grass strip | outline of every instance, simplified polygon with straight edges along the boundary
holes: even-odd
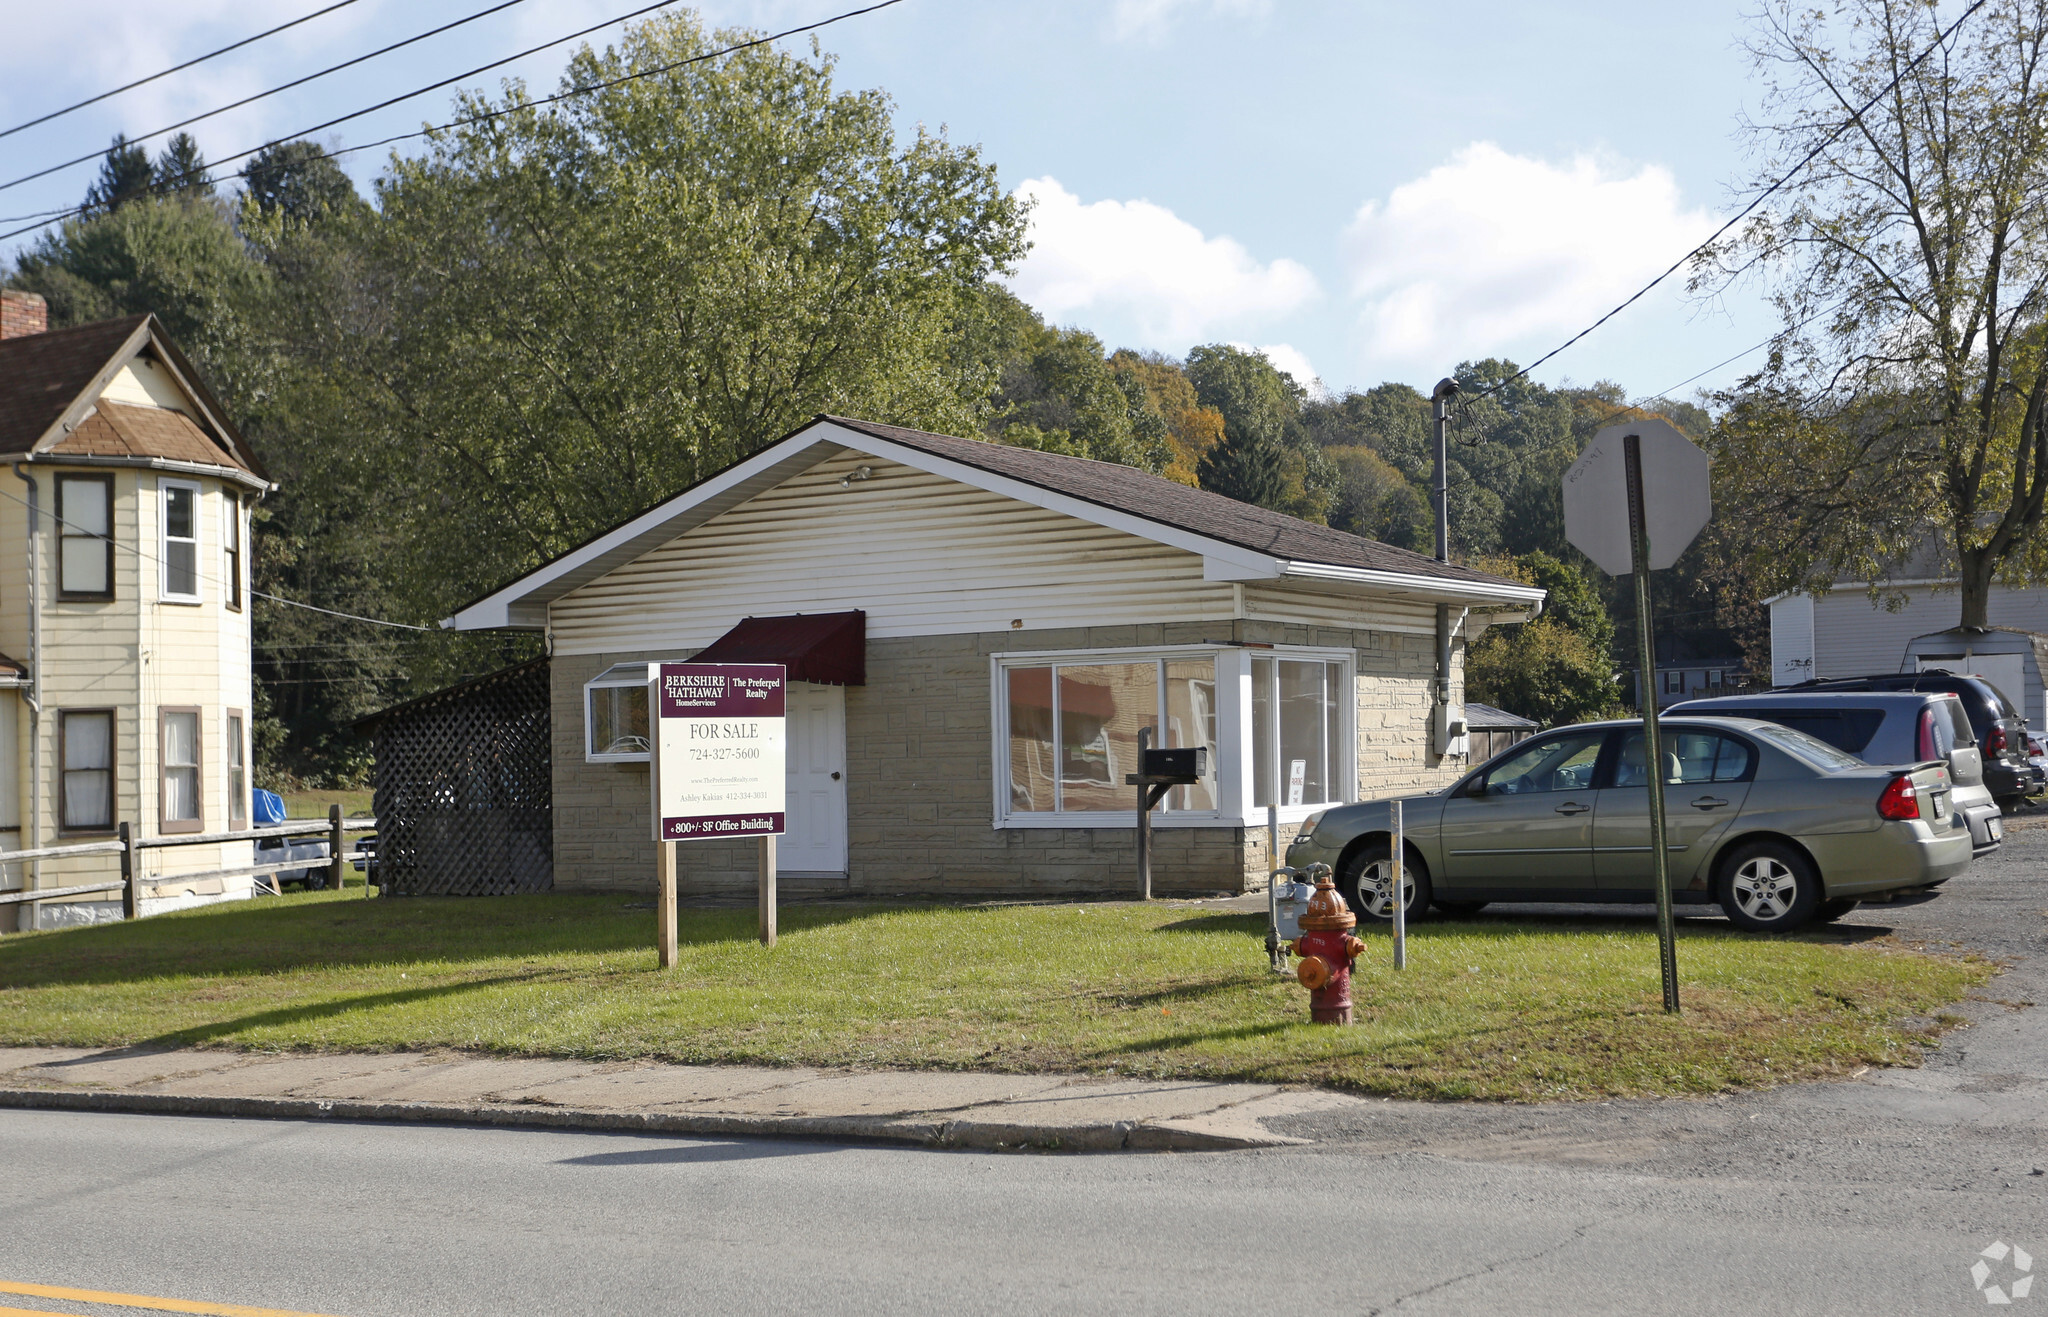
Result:
[[[652,909],[627,897],[556,894],[482,899],[363,900],[358,889],[225,904],[137,921],[0,938],[0,1044],[349,1050],[472,1049],[496,1054],[715,1063],[1081,1072],[1313,1083],[1369,1094],[1436,1099],[1546,1099],[1716,1092],[1851,1072],[1861,1066],[1914,1064],[1947,1019],[1940,1010],[1996,971],[1983,959],[1926,954],[1869,929],[1830,929],[1788,938],[1758,938],[1709,922],[1682,924],[1678,952],[1686,1012],[1663,1014],[1653,925],[1646,921],[1525,917],[1416,924],[1408,971],[1391,971],[1385,938],[1372,934],[1355,978],[1359,1024],[1348,1029],[1309,1026],[1304,991],[1265,968],[1262,918],[1190,903],[951,906],[788,906],[772,952],[754,942],[752,911],[685,911],[677,969],[654,967]]]

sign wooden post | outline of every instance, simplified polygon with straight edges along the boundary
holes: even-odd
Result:
[[[760,840],[758,886],[758,935],[764,946],[774,947],[777,937],[776,838],[772,835],[763,835]]]
[[[676,963],[678,930],[677,920],[676,843],[659,840],[656,844],[659,891],[657,902],[657,947],[659,968],[672,969]]]
[[[664,968],[674,963],[676,939],[676,842],[691,840],[759,838],[760,937],[765,946],[775,945],[775,837],[786,829],[786,668],[777,664],[663,664],[651,675],[648,703],[653,740],[652,805],[661,887],[658,942]]]

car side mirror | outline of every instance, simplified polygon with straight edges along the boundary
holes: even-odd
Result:
[[[1466,789],[1463,794],[1469,797],[1484,797],[1487,793],[1487,785],[1484,779],[1475,779]]]

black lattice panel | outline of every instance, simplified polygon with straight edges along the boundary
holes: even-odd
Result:
[[[375,810],[378,822],[377,871],[384,895],[493,895],[552,888],[551,765],[548,664],[540,659],[417,700],[384,714],[376,729]]]

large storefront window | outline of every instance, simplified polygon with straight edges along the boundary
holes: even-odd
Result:
[[[1168,810],[1214,810],[1216,806],[1216,671],[1214,659],[1158,658],[1111,662],[1048,663],[1005,668],[1009,810],[1017,814],[1131,811],[1134,792],[1123,777],[1136,770],[1139,730],[1150,727],[1153,745],[1208,747],[1211,774],[1200,784],[1175,789],[1161,805]]]

